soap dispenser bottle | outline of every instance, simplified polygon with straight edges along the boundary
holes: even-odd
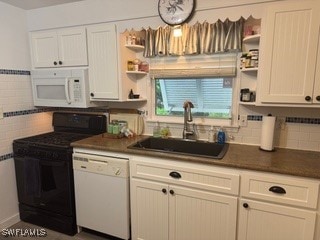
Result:
[[[225,142],[225,132],[224,132],[222,127],[220,128],[219,128],[217,136],[217,142],[220,144],[224,144]]]
[[[157,122],[153,129],[153,137],[157,138],[161,137],[161,128],[159,122]]]

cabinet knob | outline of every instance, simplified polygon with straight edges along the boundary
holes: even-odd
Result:
[[[170,172],[169,175],[174,178],[178,179],[181,178],[181,174],[177,172],[173,171],[174,172]]]
[[[163,187],[162,191],[165,195],[167,192],[168,191],[164,188]]]
[[[306,96],[305,99],[306,101],[310,101],[312,99],[311,96]]]
[[[90,93],[90,96],[93,97],[94,97],[94,93]]]
[[[174,195],[175,192],[172,190],[169,191],[171,195]]]
[[[320,95],[315,98],[317,99],[315,100],[320,101]]]
[[[55,65],[59,64],[55,61],[52,63]]]
[[[62,65],[62,61],[59,61],[59,65]]]
[[[249,206],[247,203],[243,203],[243,207],[246,208],[250,207]]]

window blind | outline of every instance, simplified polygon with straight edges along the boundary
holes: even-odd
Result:
[[[154,58],[150,59],[150,76],[152,79],[159,78],[172,78],[211,77],[232,77],[236,76],[237,57],[237,53],[224,53],[222,54],[191,56],[170,57],[160,58]]]

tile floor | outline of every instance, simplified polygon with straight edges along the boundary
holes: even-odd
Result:
[[[84,229],[83,231],[79,233],[74,236],[70,236],[57,232],[28,223],[22,222],[20,222],[10,227],[10,229],[29,229],[33,230],[35,229],[39,231],[41,229],[45,229],[47,234],[45,237],[20,236],[20,237],[16,236],[14,237],[10,236],[6,236],[6,232],[2,231],[2,233],[0,230],[0,240],[24,240],[33,239],[33,240],[37,239],[42,240],[40,239],[47,240],[118,240],[120,239],[116,238],[102,234],[97,233],[89,230]]]

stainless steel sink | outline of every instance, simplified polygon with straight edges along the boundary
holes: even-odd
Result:
[[[222,159],[226,153],[228,149],[228,145],[226,142],[225,144],[211,143],[203,141],[193,141],[181,139],[173,138],[168,138],[166,139],[162,138],[158,138],[150,137],[143,140],[137,142],[129,146],[128,148],[141,150],[146,151],[154,151],[167,153],[180,154],[194,156],[198,156],[216,159]]]

